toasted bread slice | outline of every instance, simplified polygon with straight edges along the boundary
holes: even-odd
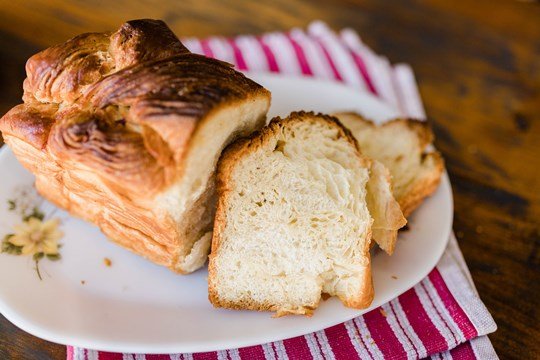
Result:
[[[352,133],[358,142],[362,153],[384,164],[389,170],[392,176],[394,196],[398,201],[405,216],[409,216],[422,202],[424,198],[432,194],[437,188],[444,170],[444,163],[440,154],[436,151],[427,147],[433,143],[433,134],[426,122],[410,119],[398,119],[387,122],[379,126],[355,113],[340,113],[334,114]]]
[[[385,167],[362,156],[352,135],[334,118],[326,115],[298,112],[284,119],[277,118],[261,131],[246,139],[238,141],[227,149],[220,159],[217,178],[218,201],[209,266],[209,299],[216,307],[276,311],[278,316],[289,314],[310,314],[319,304],[322,293],[338,297],[347,307],[364,308],[370,305],[373,295],[369,250],[373,226],[393,234],[405,223],[397,202],[392,195]],[[392,213],[389,219],[396,220],[393,224],[383,219],[374,220],[369,209],[371,205],[378,210],[373,213],[387,218],[389,208]],[[375,191],[367,196],[370,187]]]

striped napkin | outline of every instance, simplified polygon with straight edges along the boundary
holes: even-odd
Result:
[[[487,335],[496,330],[496,324],[479,297],[453,234],[447,248],[436,268],[416,286],[383,306],[347,322],[313,333],[286,340],[244,348],[205,353],[157,355],[109,353],[67,346],[67,360],[158,359],[232,359],[415,359],[430,358],[437,359],[498,359]],[[364,44],[353,30],[345,29],[338,33],[332,31],[323,23],[318,21],[311,24],[306,31],[295,29],[287,33],[279,32],[255,36],[239,36],[232,39],[217,37],[201,40],[190,38],[182,40],[191,51],[233,63],[238,69],[256,72],[273,72],[301,76],[309,76],[342,82],[356,89],[373,94],[398,110],[401,115],[423,119],[425,115],[412,70],[407,64],[391,65],[387,59],[376,54]]]

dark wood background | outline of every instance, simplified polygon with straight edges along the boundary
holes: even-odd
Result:
[[[455,230],[480,295],[493,315],[500,329],[490,337],[500,358],[528,359],[540,357],[540,336],[538,312],[540,293],[540,169],[540,5],[536,2],[503,0],[347,1],[243,1],[174,1],[150,2],[90,0],[82,2],[0,0],[0,114],[20,102],[25,59],[39,50],[83,32],[116,29],[124,20],[147,17],[164,19],[178,35],[206,36],[213,34],[229,35],[277,30],[306,25],[313,19],[322,19],[337,29],[347,26],[355,28],[367,44],[393,61],[410,63],[415,70],[426,109],[437,136],[436,145],[444,155],[453,185],[455,200]],[[19,330],[0,316],[0,359],[65,358],[65,347],[38,339]]]

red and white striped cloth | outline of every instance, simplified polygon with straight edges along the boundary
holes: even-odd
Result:
[[[429,357],[436,359],[498,359],[487,335],[497,329],[493,319],[479,298],[454,236],[452,236],[447,249],[436,268],[416,286],[392,301],[362,316],[324,330],[294,338],[245,348],[193,354],[150,355],[110,353],[71,347],[67,348],[67,360],[121,360],[238,359],[418,359]],[[423,119],[425,115],[412,70],[407,64],[391,65],[387,59],[376,54],[364,44],[354,30],[346,29],[338,33],[332,31],[323,22],[313,22],[306,31],[297,29],[287,32],[268,33],[261,36],[239,36],[233,39],[217,37],[201,40],[190,38],[182,40],[191,51],[233,63],[238,69],[256,72],[277,72],[286,74],[310,76],[342,82],[360,90],[370,92],[398,110],[402,115]]]

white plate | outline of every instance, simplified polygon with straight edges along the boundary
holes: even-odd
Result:
[[[312,317],[291,316],[275,319],[268,313],[214,309],[207,300],[207,273],[205,269],[188,276],[176,275],[133,254],[108,241],[96,227],[75,218],[60,210],[57,214],[63,219],[62,260],[58,262],[43,260],[40,265],[44,280],[38,280],[31,258],[0,254],[0,311],[10,321],[31,334],[54,342],[108,351],[150,353],[200,352],[248,346],[293,337],[325,328],[350,319],[379,306],[409,289],[430,272],[444,251],[451,229],[453,208],[450,184],[446,173],[437,192],[423,204],[410,220],[410,230],[400,234],[395,254],[391,257],[380,252],[373,258],[373,272],[375,287],[375,298],[370,309],[360,311],[346,308],[334,298],[324,302]],[[396,112],[373,97],[334,83],[313,80],[264,75],[251,76],[273,92],[271,115],[285,115],[293,110],[304,109],[326,112],[345,110],[356,110],[377,121],[382,121],[396,116]],[[4,148],[0,154],[0,236],[6,235],[18,218],[7,210],[7,203],[17,186],[33,184],[33,177],[17,161],[10,150]],[[111,268],[104,265],[105,256],[113,261]]]

